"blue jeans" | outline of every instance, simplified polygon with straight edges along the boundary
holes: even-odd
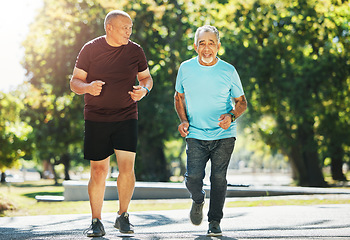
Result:
[[[209,159],[211,160],[211,171],[210,180],[211,184],[210,191],[210,200],[208,216],[208,221],[210,222],[214,220],[220,222],[223,217],[223,209],[226,195],[227,185],[226,174],[227,176],[227,170],[234,147],[236,138],[229,138],[209,141],[190,138],[186,139],[187,143],[187,171],[185,175],[185,180],[186,186],[190,193],[193,201],[200,203],[204,201],[205,196],[205,192],[203,189],[203,180],[205,176],[205,171],[206,165]]]

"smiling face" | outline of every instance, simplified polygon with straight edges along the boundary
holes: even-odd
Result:
[[[198,35],[197,43],[193,44],[195,49],[198,54],[199,63],[202,65],[206,66],[210,66],[214,65],[217,61],[216,57],[218,52],[221,45],[221,43],[219,42],[215,33],[210,31],[201,31]]]
[[[128,44],[129,39],[132,32],[132,28],[133,24],[131,19],[127,16],[119,15],[111,20],[106,26],[106,37],[108,44],[115,47],[119,47],[119,46]]]

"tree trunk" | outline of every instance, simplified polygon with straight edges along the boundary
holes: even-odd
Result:
[[[64,166],[64,172],[65,176],[64,180],[71,180],[69,173],[70,167],[70,158],[69,154],[65,153],[66,154],[63,154],[61,158],[61,162]]]
[[[305,118],[303,123],[299,125],[298,130],[298,137],[301,144],[301,155],[304,165],[305,165],[306,177],[301,179],[300,184],[301,186],[318,187],[323,187],[327,186],[326,182],[325,182],[320,164],[319,157],[317,151],[317,144],[314,138],[314,134],[313,127],[314,121],[311,119]]]
[[[348,181],[343,173],[343,161],[344,151],[341,145],[331,143],[330,149],[331,165],[331,172],[333,180],[342,181]]]
[[[56,163],[52,164],[52,169],[54,177],[54,183],[55,181],[54,185],[57,186],[58,184],[58,176],[55,169],[56,164],[54,164]]]
[[[157,144],[154,143],[150,144],[143,142],[139,147],[139,154],[137,155],[136,166],[136,179],[143,181],[160,181],[165,182],[169,180],[170,174],[167,167],[165,156],[163,150],[163,146],[161,143]]]
[[[6,183],[6,174],[3,170],[1,173],[1,181],[0,182],[2,183]]]
[[[289,157],[292,170],[292,177],[294,181],[295,181],[297,185],[301,185],[301,183],[305,183],[307,180],[307,174],[305,165],[301,154],[301,150],[297,143],[292,146],[291,147],[291,151],[289,155],[288,154]]]

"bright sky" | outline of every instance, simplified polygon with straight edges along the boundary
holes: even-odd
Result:
[[[0,91],[8,91],[15,88],[25,80],[25,71],[20,63],[22,61],[24,54],[24,50],[21,44],[24,40],[29,29],[28,26],[33,21],[38,9],[42,6],[42,0],[13,0],[9,1],[2,1],[0,9]]]

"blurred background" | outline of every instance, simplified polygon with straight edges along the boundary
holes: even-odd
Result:
[[[83,96],[76,95],[69,90],[69,81],[79,51],[87,41],[104,34],[103,22],[106,14],[113,9],[121,9],[129,13],[134,22],[131,40],[141,45],[145,51],[154,84],[153,92],[139,103],[139,140],[135,170],[138,181],[182,182],[186,161],[185,142],[177,132],[179,122],[173,106],[174,87],[177,71],[181,62],[196,56],[193,46],[194,34],[197,27],[207,24],[215,25],[220,30],[222,47],[219,52],[219,57],[235,66],[240,76],[248,102],[248,111],[238,120],[239,134],[231,161],[228,177],[230,184],[250,184],[254,182],[265,184],[311,186],[323,187],[335,182],[345,182],[350,158],[350,3],[345,0],[184,0],[180,1],[136,0],[13,0],[0,3],[0,169],[2,182],[15,182],[39,179],[54,179],[57,185],[60,180],[89,179],[89,161],[83,160]],[[114,155],[111,162],[111,177],[117,177],[118,169]]]

